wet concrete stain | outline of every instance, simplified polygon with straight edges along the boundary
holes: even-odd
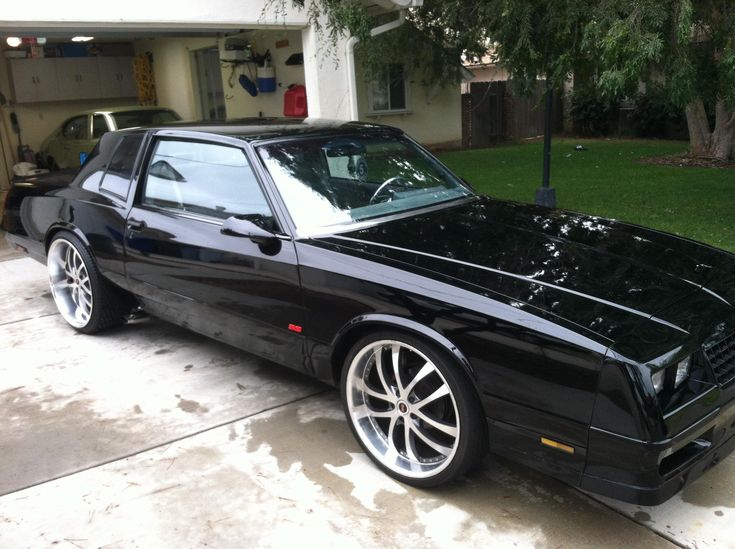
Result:
[[[647,513],[643,511],[636,511],[633,516],[633,517],[636,521],[643,522],[650,522],[651,520],[651,516]]]
[[[178,405],[177,404],[178,408],[188,413],[203,414],[209,412],[208,408],[203,406],[199,403],[197,401],[180,398]]]
[[[0,456],[13,456],[13,458],[0,460],[0,495],[80,467],[92,460],[97,462],[125,453],[135,441],[129,437],[128,419],[103,417],[95,410],[93,401],[79,396],[83,390],[74,395],[59,395],[48,389],[38,393],[18,388],[11,393],[6,393],[0,400],[0,409],[4,410],[0,416]],[[53,459],[39,459],[44,455],[53,456]]]
[[[685,502],[700,507],[710,508],[715,507],[724,507],[735,508],[735,477],[731,473],[732,469],[723,462],[708,470],[704,475],[685,487],[681,492],[681,499]],[[730,462],[735,456],[730,456],[726,461]]]
[[[292,406],[281,410],[269,416],[251,421],[248,426],[249,436],[246,446],[248,452],[255,452],[264,443],[270,447],[270,454],[276,458],[279,471],[285,474],[295,463],[300,463],[303,474],[315,483],[327,487],[340,499],[348,498],[352,488],[351,483],[327,469],[324,464],[340,467],[351,463],[351,459],[347,452],[358,452],[359,448],[356,441],[352,438],[344,421],[325,418],[320,418],[304,424],[300,423],[297,407]],[[322,429],[325,434],[317,435]],[[293,431],[299,432],[295,437]]]
[[[512,536],[524,532],[533,532],[537,537],[528,540],[531,544],[554,547],[568,545],[568,532],[577,530],[580,521],[585,523],[585,543],[606,545],[614,537],[621,546],[635,546],[645,543],[651,547],[669,547],[668,542],[655,536],[639,525],[633,525],[623,517],[608,513],[602,505],[560,482],[502,458],[488,457],[476,472],[449,485],[428,491],[405,486],[405,494],[382,489],[373,496],[374,509],[366,508],[352,493],[356,485],[326,468],[326,464],[338,468],[353,463],[349,453],[362,453],[344,420],[327,417],[301,423],[296,407],[287,407],[261,419],[254,419],[247,423],[249,438],[246,443],[248,452],[255,452],[262,445],[270,446],[270,454],[276,458],[279,471],[286,472],[295,464],[300,463],[304,475],[322,488],[342,515],[370,517],[382,525],[374,535],[387,545],[395,544],[398,538],[433,544],[438,541],[427,537],[438,528],[431,517],[441,517],[446,512],[457,517],[458,525],[453,531],[454,540],[469,545],[473,536],[483,536],[482,531]],[[324,398],[326,408],[333,407],[339,411],[338,400],[335,396]]]
[[[237,358],[223,357],[214,357],[210,359],[209,364],[213,366],[218,366],[229,367],[237,362]]]
[[[1,396],[20,390],[24,388],[26,386],[18,386],[16,387],[4,390],[0,392],[0,396]]]

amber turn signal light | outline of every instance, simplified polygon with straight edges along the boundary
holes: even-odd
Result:
[[[541,444],[557,449],[570,454],[574,454],[574,448],[571,446],[543,437],[541,437],[540,440]]]

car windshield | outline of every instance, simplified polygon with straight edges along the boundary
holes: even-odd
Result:
[[[181,120],[180,116],[172,110],[164,109],[157,110],[151,109],[142,109],[144,110],[124,111],[110,114],[114,118],[117,129],[122,129],[134,127],[164,124]]]
[[[301,138],[259,146],[258,152],[270,173],[297,227],[300,232],[314,232],[338,225],[348,225],[374,218],[446,202],[473,195],[472,191],[435,159],[407,139],[390,134],[365,133],[348,136],[311,138]]]

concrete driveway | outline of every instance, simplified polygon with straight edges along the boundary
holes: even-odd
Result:
[[[278,366],[156,320],[134,323],[97,336],[78,335],[59,318],[47,288],[44,267],[28,258],[0,261],[0,547],[243,547],[311,545],[342,547],[385,546],[420,547],[478,546],[506,547],[735,547],[735,459],[729,458],[662,507],[642,508],[593,497],[513,463],[488,456],[482,471],[449,487],[429,492],[408,488],[381,474],[359,449],[346,424],[335,391]]]

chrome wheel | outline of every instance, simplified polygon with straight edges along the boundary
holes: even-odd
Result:
[[[92,313],[93,303],[92,285],[87,268],[79,252],[73,244],[64,238],[57,238],[50,246],[47,260],[51,291],[59,311],[64,319],[75,328],[83,328],[88,324]]]
[[[365,446],[375,459],[388,469],[402,476],[419,479],[437,475],[451,463],[456,453],[460,434],[460,417],[454,395],[447,381],[434,363],[415,347],[403,342],[384,339],[369,344],[358,352],[348,367],[345,390],[347,410],[356,432]]]

